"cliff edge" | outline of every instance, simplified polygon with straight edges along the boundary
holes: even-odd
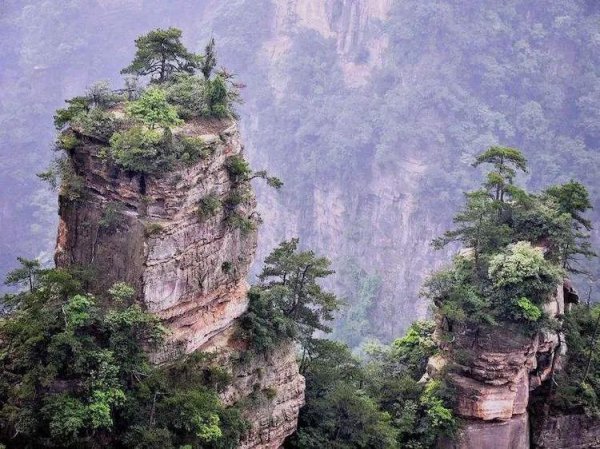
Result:
[[[256,225],[260,219],[255,211],[255,199],[248,181],[237,181],[226,166],[231,157],[243,157],[243,149],[236,123],[228,119],[198,119],[188,121],[172,130],[173,136],[195,139],[203,144],[202,157],[194,163],[179,164],[167,173],[156,175],[127,171],[109,162],[103,153],[108,142],[76,127],[71,128],[79,144],[69,151],[69,160],[79,185],[78,199],[74,202],[63,193],[60,197],[60,220],[55,259],[58,267],[79,266],[93,273],[88,288],[92,291],[104,290],[119,280],[135,286],[138,301],[149,311],[158,316],[169,331],[168,343],[152,357],[156,363],[166,363],[198,350],[216,353],[220,365],[232,375],[232,382],[222,396],[224,404],[249,403],[243,410],[251,428],[240,448],[277,449],[296,428],[299,410],[304,400],[304,380],[298,371],[294,347],[288,345],[266,354],[247,357],[246,344],[237,337],[238,320],[247,309],[247,277],[256,249]],[[202,214],[201,205],[209,199],[215,206],[210,214]],[[244,220],[244,226],[235,226],[232,215]],[[119,116],[118,107],[112,114]]]

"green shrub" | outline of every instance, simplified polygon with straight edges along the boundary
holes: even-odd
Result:
[[[516,300],[513,300],[513,303],[515,310],[513,313],[514,318],[519,319],[523,319],[529,321],[536,322],[542,317],[543,313],[541,309],[533,303],[526,297],[522,297]]]
[[[72,132],[64,132],[59,135],[57,142],[57,146],[58,148],[66,151],[70,151],[74,149],[81,144],[76,135]]]
[[[60,187],[60,195],[70,202],[75,202],[84,198],[85,192],[85,180],[75,172],[72,161],[67,157],[62,157],[53,160],[50,165],[47,171],[37,174],[40,179],[48,183],[53,189]]]
[[[153,129],[157,127],[167,128],[179,125],[183,123],[178,117],[176,109],[167,102],[165,90],[155,87],[151,87],[144,92],[138,100],[129,103],[126,108],[129,115]]]
[[[168,102],[176,107],[178,112],[179,116],[185,119],[189,119],[195,117],[210,115],[210,109],[206,97],[206,82],[199,77],[187,75],[178,75],[166,87],[166,97]]]
[[[151,222],[153,223],[146,223],[145,226],[145,235],[148,237],[154,236],[161,233],[164,229],[163,225],[161,223],[155,222]]]
[[[248,179],[252,172],[249,164],[242,156],[238,155],[233,155],[226,160],[225,165],[227,171],[231,179],[236,182],[241,182]]]
[[[232,228],[240,231],[242,235],[246,235],[250,233],[256,229],[256,226],[253,220],[241,214],[236,212],[232,212],[227,216],[226,221],[228,225]]]
[[[146,129],[138,126],[124,131],[115,133],[110,140],[110,153],[115,162],[124,169],[141,173],[157,173],[166,171],[171,165],[169,158],[164,154],[163,143],[163,136],[159,131]]]
[[[175,150],[177,154],[177,159],[187,166],[193,165],[199,161],[208,157],[212,153],[213,149],[204,142],[202,138],[195,136],[177,136],[175,143]]]
[[[219,199],[218,195],[214,193],[211,193],[206,196],[200,200],[197,211],[198,217],[202,220],[206,220],[216,215],[222,206],[221,200]]]
[[[88,99],[85,97],[75,97],[65,102],[68,104],[67,108],[58,109],[55,113],[54,118],[54,124],[57,130],[61,130],[79,115],[85,114],[89,111],[90,107]]]
[[[224,204],[225,208],[229,211],[235,210],[238,206],[246,203],[252,199],[252,192],[249,187],[237,187],[230,191],[230,192],[226,198]]]
[[[124,222],[124,218],[122,214],[122,204],[114,202],[109,202],[105,207],[103,211],[102,215],[98,223],[100,228],[113,231],[117,228]]]
[[[440,396],[441,382],[434,380],[428,382],[420,399],[421,403],[425,408],[428,423],[433,432],[438,435],[451,435],[454,431],[457,424],[452,411],[446,404],[445,400]]]
[[[118,124],[114,117],[110,112],[106,112],[100,109],[95,108],[86,113],[80,114],[74,117],[70,122],[73,129],[87,136],[103,142],[108,142],[118,127]]]

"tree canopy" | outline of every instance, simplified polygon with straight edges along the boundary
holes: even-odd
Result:
[[[188,51],[181,41],[182,31],[176,28],[154,30],[136,39],[136,52],[133,62],[127,67],[122,69],[121,73],[142,76],[150,76],[152,80],[158,83],[162,83],[172,78],[175,74],[182,73],[193,74],[195,70],[199,68],[201,63],[201,57]]]
[[[330,268],[330,261],[324,257],[319,257],[312,251],[300,251],[298,238],[282,242],[265,260],[265,265],[259,276],[260,284],[250,292],[250,303],[248,312],[244,319],[242,326],[250,342],[262,349],[268,349],[276,342],[287,338],[297,340],[305,347],[310,343],[316,331],[327,332],[331,330],[327,323],[333,320],[333,313],[340,307],[341,303],[334,294],[323,289],[318,281],[334,273]]]
[[[424,294],[432,300],[438,312],[450,322],[490,325],[505,323],[519,323],[524,330],[538,329],[544,325],[543,306],[567,271],[577,271],[577,263],[584,257],[593,257],[589,242],[591,224],[583,215],[590,207],[587,191],[583,185],[573,181],[563,185],[552,186],[538,194],[529,193],[512,184],[517,170],[527,171],[526,160],[517,149],[503,147],[493,147],[476,157],[474,165],[491,164],[492,168],[482,189],[466,193],[465,207],[453,218],[457,228],[448,232],[433,242],[438,249],[456,240],[465,247],[449,267],[433,275],[425,285]]]
[[[8,449],[43,448],[175,449],[185,446],[191,448],[234,449],[246,427],[237,410],[223,408],[216,393],[228,382],[211,383],[207,374],[212,369],[209,357],[200,353],[167,366],[158,367],[148,361],[148,351],[157,350],[165,338],[165,330],[154,315],[145,312],[133,302],[134,289],[123,283],[116,284],[103,295],[90,296],[83,287],[88,273],[58,269],[41,269],[37,263],[23,259],[21,268],[13,271],[9,281],[26,282],[27,290],[2,298],[11,311],[0,318],[0,442]]]

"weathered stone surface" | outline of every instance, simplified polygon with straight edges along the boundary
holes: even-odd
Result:
[[[451,381],[456,390],[457,403],[455,412],[462,417],[477,418],[483,420],[507,420],[518,414],[522,414],[526,412],[529,394],[528,372],[523,371],[519,378],[507,385],[493,385],[478,381],[468,377],[454,374],[450,374]]]
[[[530,449],[528,415],[526,414],[520,414],[506,421],[500,421],[486,422],[477,420],[473,421],[468,420],[464,422],[457,434],[454,438],[441,441],[439,445],[440,449]]]
[[[450,332],[452,337],[448,343],[440,343],[445,364],[456,367],[448,375],[448,379],[456,390],[455,413],[463,419],[458,438],[454,443],[445,442],[447,448],[464,449],[486,448],[495,449],[512,449],[529,448],[528,409],[530,391],[538,387],[551,376],[552,372],[559,369],[566,349],[564,337],[560,332],[544,331],[531,336],[526,335],[519,329],[509,325],[471,328],[466,327],[446,329],[441,321],[436,335],[440,336],[442,331]],[[550,317],[558,318],[565,313],[564,299],[565,289],[562,284],[548,301],[545,308]],[[439,361],[430,361],[431,376],[435,376],[433,366],[440,365]]]
[[[160,176],[136,174],[124,171],[104,161],[98,154],[104,144],[82,135],[84,145],[71,154],[75,172],[83,178],[84,194],[81,201],[73,203],[61,198],[59,231],[55,258],[58,267],[77,265],[90,268],[96,275],[90,291],[103,292],[117,281],[126,281],[136,288],[138,300],[151,312],[159,316],[170,331],[169,340],[161,352],[152,356],[156,363],[167,362],[179,354],[197,350],[218,351],[226,362],[231,363],[231,354],[240,350],[235,334],[237,320],[247,309],[247,274],[256,249],[256,231],[245,233],[226,224],[227,206],[222,207],[213,217],[200,219],[197,212],[200,201],[208,195],[215,195],[224,206],[234,189],[245,188],[247,200],[236,206],[236,212],[256,222],[255,200],[249,185],[235,185],[225,167],[226,158],[243,152],[236,124],[229,120],[218,121],[196,120],[176,129],[174,133],[200,137],[210,150],[209,156],[190,166],[182,167]],[[245,449],[264,449],[279,448],[286,437],[295,430],[299,411],[304,399],[304,379],[298,372],[295,348],[287,345],[272,353],[244,363],[228,367],[234,375],[234,383],[223,395],[224,402],[231,404],[254,395],[256,389],[268,392],[269,402],[256,402],[246,415],[253,428],[241,447]]]
[[[584,415],[566,415],[564,416],[550,416],[546,418],[540,429],[536,429],[534,436],[533,447],[537,449],[596,449],[600,448],[600,426],[598,420]]]

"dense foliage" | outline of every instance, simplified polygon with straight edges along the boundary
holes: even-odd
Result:
[[[476,191],[467,193],[465,206],[455,217],[456,229],[445,233],[443,237],[435,240],[434,245],[439,248],[457,240],[466,247],[456,258],[450,267],[433,275],[426,284],[425,295],[432,300],[438,313],[446,319],[451,328],[453,323],[475,325],[497,325],[503,322],[518,323],[524,329],[538,329],[544,324],[543,307],[568,269],[572,271],[582,256],[593,256],[588,243],[590,224],[582,215],[590,206],[587,191],[582,185],[574,181],[549,188],[540,194],[530,194],[513,184],[517,170],[526,171],[526,160],[518,150],[501,147],[493,147],[477,157],[474,165],[485,163],[493,165],[482,188]]]
[[[433,449],[440,436],[452,434],[456,423],[450,407],[451,397],[446,387],[436,380],[421,380],[429,357],[435,354],[437,349],[432,337],[434,326],[432,322],[415,322],[405,337],[395,340],[389,347],[376,344],[368,346],[363,360],[354,355],[345,343],[322,339],[322,335],[331,331],[329,324],[333,314],[342,304],[333,294],[324,290],[319,283],[332,273],[329,260],[315,255],[312,251],[299,251],[297,238],[282,242],[265,260],[265,266],[259,276],[260,283],[249,291],[249,309],[242,319],[242,334],[254,351],[268,351],[286,341],[296,341],[300,348],[300,370],[306,380],[306,405],[301,411],[298,430],[285,445],[291,449],[393,449],[399,447],[418,449]]]
[[[318,339],[311,342],[302,370],[307,382],[306,405],[301,412],[298,433],[291,438],[286,447],[296,449],[334,448],[339,449],[392,449],[397,447],[419,449],[435,448],[438,438],[443,435],[451,435],[455,426],[455,420],[449,407],[451,396],[438,381],[420,382],[428,357],[435,353],[436,347],[432,340],[433,322],[416,322],[409,330],[405,337],[395,340],[390,346],[373,346],[368,349],[366,359],[362,361],[352,354],[347,346],[342,343]]]
[[[102,155],[124,169],[133,172],[145,174],[161,174],[181,164],[193,163],[205,155],[204,144],[199,139],[179,134],[173,135],[172,129],[185,123],[180,116],[188,120],[200,117],[207,118],[219,118],[236,117],[233,105],[239,101],[238,85],[233,82],[233,76],[223,70],[212,76],[216,64],[215,41],[211,40],[203,57],[189,53],[180,41],[181,31],[172,27],[168,30],[154,30],[135,41],[138,48],[134,62],[122,72],[153,76],[151,85],[144,89],[135,78],[126,80],[125,88],[115,92],[104,82],[94,84],[85,94],[67,101],[67,107],[57,111],[54,118],[55,126],[60,132],[56,147],[71,154],[76,151],[82,140],[88,139],[107,146]],[[41,178],[57,184],[56,178],[68,179],[68,174],[61,168],[66,164],[54,162],[54,167],[42,174]],[[195,70],[201,70],[203,77],[195,75]]]
[[[545,387],[547,391],[539,396],[545,404],[552,405],[555,410],[572,413],[581,413],[591,416],[600,417],[600,306],[596,305],[584,304],[575,307],[566,315],[563,328],[566,336],[567,356],[567,363],[563,370],[557,371],[554,381]]]
[[[330,261],[326,258],[316,256],[313,251],[300,251],[298,238],[281,243],[265,260],[265,265],[259,277],[260,283],[249,292],[249,309],[242,322],[243,333],[253,347],[259,350],[273,349],[280,341],[297,340],[306,351],[316,332],[331,332],[327,323],[333,320],[333,314],[341,304],[335,295],[322,288],[318,281],[334,273],[330,268]]]
[[[26,287],[21,293],[6,296],[3,301],[9,309],[0,320],[0,442],[8,448],[155,448],[234,449],[246,426],[236,409],[225,409],[220,403],[216,393],[227,384],[227,374],[211,366],[209,357],[197,354],[167,366],[159,367],[149,362],[147,353],[159,349],[165,334],[156,317],[143,311],[133,300],[134,290],[126,284],[116,284],[104,295],[93,297],[82,289],[87,273],[54,269],[43,269],[34,261],[22,260],[22,266],[9,275],[7,282]]]

